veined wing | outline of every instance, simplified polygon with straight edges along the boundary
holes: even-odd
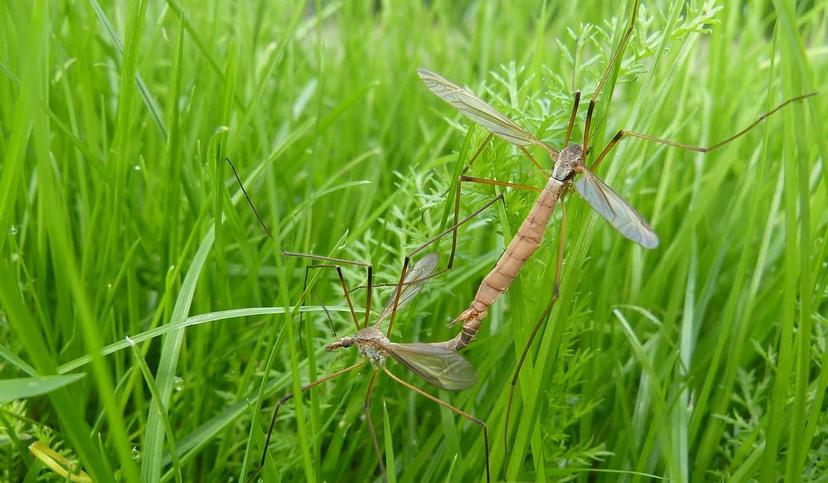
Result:
[[[425,256],[412,266],[405,277],[397,306],[398,311],[410,303],[423,287],[436,268],[439,256],[435,251]],[[378,324],[391,314],[397,294],[397,289],[394,290],[386,304],[376,324]]]
[[[469,362],[455,351],[445,349],[422,343],[390,343],[386,348],[393,358],[431,384],[439,388],[456,391],[468,388],[476,383],[477,375],[475,369]]]
[[[595,211],[603,217],[622,235],[648,249],[652,249],[658,246],[659,240],[653,229],[640,213],[631,206],[612,189],[587,169],[582,170],[583,177],[575,183],[576,190],[592,207]]]
[[[524,146],[533,144],[544,145],[541,141],[471,92],[466,89],[455,84],[436,73],[420,68],[418,74],[428,89],[433,93],[474,121],[494,134],[513,144]]]

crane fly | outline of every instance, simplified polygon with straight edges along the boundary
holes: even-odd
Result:
[[[599,214],[603,217],[622,235],[648,249],[652,249],[658,246],[659,240],[652,228],[642,215],[611,188],[598,178],[584,163],[584,151],[581,145],[571,144],[562,151],[557,151],[509,119],[470,91],[429,70],[420,67],[418,74],[429,90],[468,117],[500,138],[524,148],[530,145],[536,145],[546,150],[550,157],[556,160],[547,185],[542,192],[541,197],[559,199],[562,193],[574,184],[576,190],[590,205]],[[540,215],[537,225],[543,231],[549,218],[536,210],[540,205],[536,203],[527,220],[535,215]],[[528,234],[524,231],[519,231],[516,239]],[[573,182],[578,173],[583,175],[577,182]],[[541,226],[540,219],[548,220]]]
[[[454,256],[453,248],[447,268],[437,271],[439,255],[435,252],[424,255],[414,264],[409,263],[421,252],[447,235],[456,233],[457,229],[503,198],[499,195],[462,220],[456,220],[454,224],[417,247],[405,256],[399,282],[390,285],[396,287],[373,324],[369,326],[373,288],[388,285],[373,285],[373,265],[366,262],[305,253],[282,251],[283,256],[304,258],[324,262],[306,267],[303,296],[307,293],[309,269],[335,269],[356,330],[353,336],[346,336],[326,346],[327,351],[356,346],[360,354],[364,356],[373,368],[363,407],[374,447],[381,470],[385,473],[379,446],[369,410],[374,381],[380,369],[396,382],[481,427],[484,439],[486,480],[490,482],[489,449],[488,430],[485,422],[403,380],[388,370],[385,362],[390,358],[401,364],[435,387],[451,391],[459,391],[473,386],[478,378],[472,365],[455,350],[437,345],[424,343],[393,343],[389,337],[396,313],[410,304],[422,289],[428,280],[448,271],[451,267]],[[342,271],[343,264],[367,269],[367,285],[359,288],[366,288],[366,303],[364,325],[360,327],[360,320],[356,314],[349,289]],[[247,481],[251,481],[264,468],[270,441],[280,407],[296,395],[292,393],[281,398],[274,409],[258,468]],[[269,238],[274,239],[272,233],[259,214],[230,159],[226,158],[251,210]],[[364,366],[365,361],[361,361],[303,386],[300,393]],[[384,334],[380,327],[387,319],[389,327]]]
[[[433,344],[439,347],[457,350],[464,348],[474,339],[489,308],[508,288],[520,270],[541,244],[546,227],[557,204],[571,187],[602,217],[622,235],[647,249],[655,249],[659,244],[659,239],[646,219],[593,172],[619,141],[626,136],[692,151],[705,153],[718,149],[736,139],[788,104],[817,94],[809,93],[789,99],[762,115],[747,127],[725,139],[708,147],[690,145],[629,130],[619,130],[607,144],[590,167],[586,166],[585,158],[589,151],[590,126],[596,102],[614,64],[620,61],[621,54],[633,31],[639,4],[637,0],[633,5],[630,20],[590,100],[584,126],[582,144],[569,143],[580,102],[580,91],[576,93],[561,151],[556,150],[468,90],[432,71],[422,68],[417,71],[420,78],[431,92],[490,133],[462,171],[458,180],[455,201],[455,221],[458,217],[461,184],[466,181],[536,191],[540,194],[517,233],[492,269],[484,278],[471,304],[454,320],[464,322],[460,332],[451,340]],[[543,172],[543,168],[532,156],[527,147],[536,146],[546,151],[555,164],[542,191],[529,185],[464,176],[471,164],[492,137],[496,136],[516,146]],[[550,313],[557,299],[560,282],[566,216],[563,212],[554,283],[551,297],[541,316],[532,328],[528,341],[519,358],[511,384],[506,412],[504,438],[508,439],[508,424],[513,395],[520,371],[539,328]],[[455,230],[452,251],[456,243]]]
[[[343,281],[342,285],[357,331],[351,336],[345,336],[325,347],[326,351],[334,351],[341,348],[355,347],[365,359],[301,387],[301,393],[364,366],[368,361],[372,369],[363,407],[373,445],[382,473],[385,474],[380,448],[370,413],[370,402],[376,377],[380,370],[403,386],[448,409],[482,428],[486,455],[486,479],[490,481],[488,453],[488,432],[485,422],[403,380],[389,370],[386,363],[389,358],[404,366],[430,384],[440,389],[458,391],[474,386],[477,380],[477,374],[473,366],[456,351],[424,343],[393,343],[379,327],[395,312],[408,306],[422,289],[426,282],[434,276],[439,256],[433,252],[424,256],[408,270],[403,283],[397,286],[373,325],[361,327],[350,300],[349,291]],[[281,398],[277,403],[272,415],[258,468],[248,480],[254,479],[265,465],[269,445],[280,407],[296,395],[292,393]],[[336,269],[341,277],[340,262],[358,265],[365,263],[314,255],[285,252],[286,256],[302,256],[336,262],[329,267]]]

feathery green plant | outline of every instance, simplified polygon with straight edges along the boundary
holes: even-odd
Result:
[[[371,261],[379,284],[396,282],[405,254],[450,224],[454,179],[487,134],[431,95],[417,79],[416,67],[425,66],[467,86],[554,147],[562,142],[574,90],[591,95],[629,18],[630,2],[376,2],[78,1],[4,2],[0,9],[0,364],[4,391],[0,415],[0,457],[3,480],[61,480],[26,450],[37,439],[80,465],[96,481],[223,481],[247,478],[257,466],[275,398],[356,361],[356,351],[323,352],[324,344],[354,330],[334,274],[313,273],[299,324],[305,261],[279,255],[283,249]],[[601,148],[621,127],[702,146],[726,138],[784,99],[815,90],[819,95],[792,105],[721,150],[704,155],[625,138],[598,173],[652,222],[663,244],[647,253],[620,237],[576,197],[569,197],[562,293],[522,372],[504,449],[504,411],[515,360],[551,293],[561,213],[557,213],[543,246],[487,318],[479,338],[463,352],[479,372],[479,383],[460,394],[436,391],[393,362],[389,369],[489,424],[493,473],[498,479],[603,481],[818,480],[828,469],[826,310],[828,306],[828,194],[826,2],[644,1],[630,42],[597,105],[591,144]],[[361,413],[369,372],[365,369],[330,382],[281,406],[262,480],[378,480],[382,475]],[[391,481],[479,481],[484,479],[482,434],[478,427],[380,375],[371,409]],[[466,215],[502,191],[506,198],[460,230],[456,268],[431,282],[395,325],[395,341],[443,341],[458,329],[446,326],[466,305],[535,200],[533,194],[474,185],[463,192],[462,211]],[[497,139],[489,144],[469,174],[541,186],[532,166],[515,148]],[[224,158],[230,156],[275,238],[265,237],[242,197]],[[344,267],[351,288],[365,283],[365,269]],[[374,291],[374,309],[391,293],[386,288]],[[356,290],[353,299],[361,309],[366,291]],[[449,240],[435,246],[447,261]]]

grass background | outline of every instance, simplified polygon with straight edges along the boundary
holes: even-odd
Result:
[[[257,464],[275,397],[356,361],[356,350],[325,353],[321,347],[334,339],[322,303],[341,337],[353,331],[333,272],[314,277],[302,325],[294,309],[301,300],[305,261],[279,256],[280,248],[371,261],[381,283],[396,280],[404,255],[447,225],[455,175],[486,134],[428,93],[415,74],[418,66],[431,68],[471,88],[554,146],[561,143],[574,88],[591,95],[630,12],[613,2],[334,2],[93,2],[4,2],[0,8],[0,375],[0,454],[3,480],[61,479],[32,457],[27,446],[37,438],[77,462],[97,481],[222,481],[245,478]],[[499,480],[649,481],[654,475],[679,481],[820,480],[828,470],[828,420],[825,416],[828,181],[826,174],[827,3],[780,1],[644,3],[621,65],[599,100],[592,141],[600,147],[621,127],[690,143],[711,144],[734,132],[785,98],[817,90],[820,95],[786,109],[741,139],[707,156],[625,139],[598,173],[652,222],[663,244],[646,252],[616,234],[575,196],[570,196],[562,294],[521,377],[505,454],[502,415],[514,361],[550,294],[560,219],[559,211],[542,248],[491,312],[477,341],[463,352],[479,370],[479,383],[463,393],[437,392],[393,362],[389,369],[489,423],[492,469]],[[338,379],[281,408],[263,480],[377,480],[381,476],[361,412],[370,370]],[[473,481],[484,479],[481,430],[382,376],[375,386],[372,413],[392,481]],[[395,341],[442,340],[458,330],[445,325],[462,310],[533,202],[533,194],[505,190],[506,200],[461,229],[456,268],[430,284],[395,326]],[[494,140],[471,174],[542,185],[515,148]],[[267,239],[241,198],[223,157],[232,158],[276,239]],[[463,213],[469,213],[499,192],[490,186],[464,190]],[[364,271],[345,269],[351,287],[364,283]],[[449,243],[436,246],[446,262]]]

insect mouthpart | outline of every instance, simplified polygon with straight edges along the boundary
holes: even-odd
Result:
[[[330,352],[343,347],[350,347],[353,343],[353,338],[349,337],[343,337],[341,340],[330,344],[325,347],[326,351]]]

